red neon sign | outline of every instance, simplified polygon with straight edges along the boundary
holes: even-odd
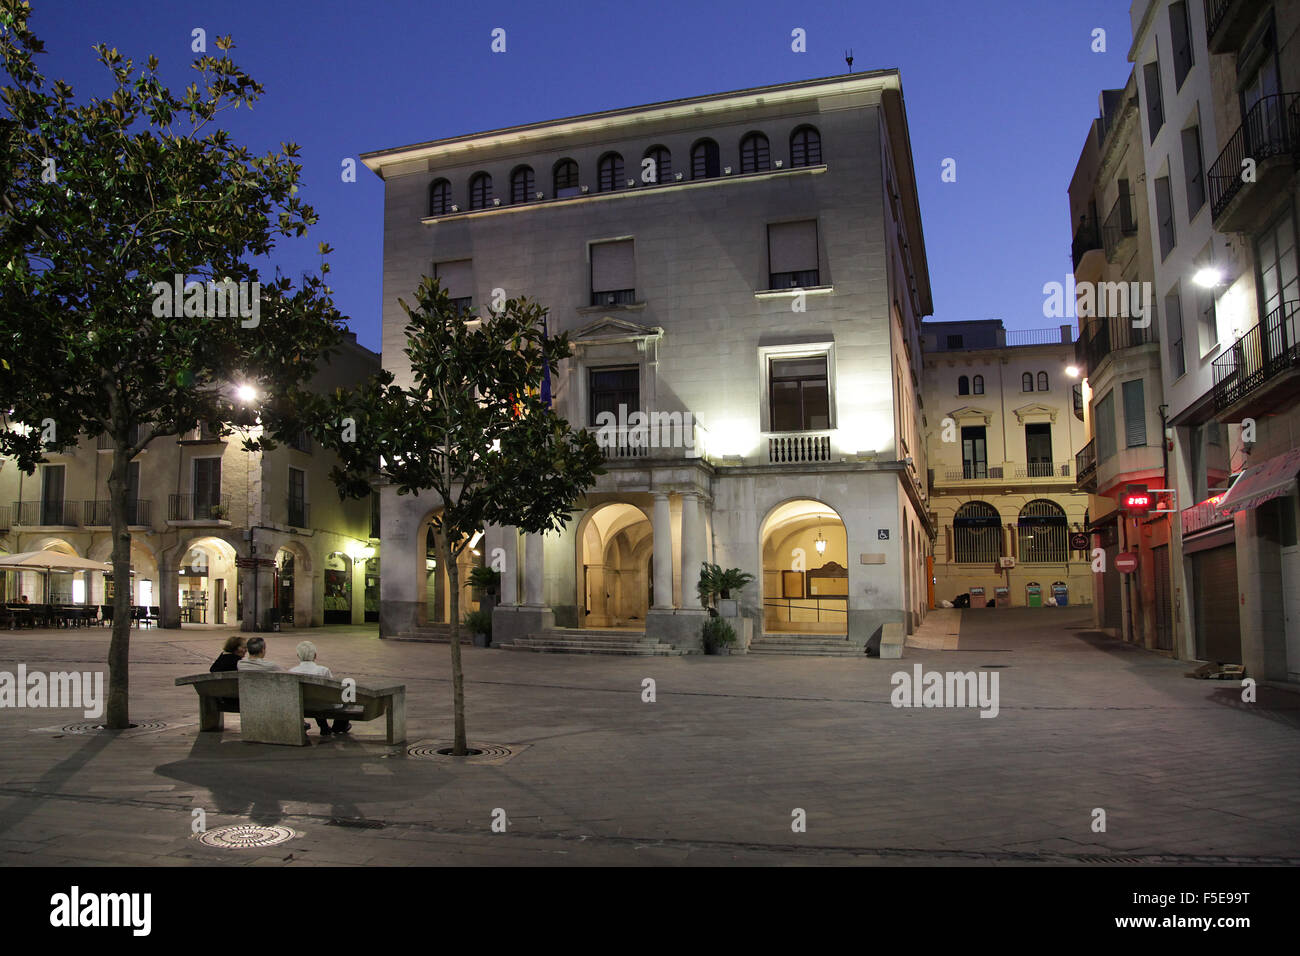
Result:
[[[1145,485],[1130,485],[1120,497],[1120,506],[1123,510],[1133,512],[1150,512],[1154,506],[1154,497]]]

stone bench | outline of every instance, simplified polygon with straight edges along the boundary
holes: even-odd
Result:
[[[239,671],[207,673],[175,678],[176,686],[192,685],[199,696],[200,731],[223,731],[225,713],[241,713],[241,737],[254,742],[299,746],[308,744],[304,721],[309,718],[369,721],[386,715],[386,743],[402,744],[406,740],[404,684],[379,687],[354,686],[355,702],[343,702],[344,685],[342,681],[314,675],[271,671]]]
[[[879,649],[879,658],[884,659],[902,659],[904,643],[906,638],[905,628],[902,623],[892,622],[883,625]]]

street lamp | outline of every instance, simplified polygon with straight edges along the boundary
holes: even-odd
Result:
[[[1222,284],[1224,276],[1221,270],[1212,266],[1207,266],[1198,270],[1193,276],[1193,282],[1199,286],[1205,288],[1213,288]]]
[[[236,393],[237,397],[241,403],[250,404],[254,402],[258,396],[257,390],[252,386],[247,384],[243,384],[238,386]]]
[[[1080,369],[1074,365],[1068,365],[1065,370],[1067,376],[1071,378],[1077,378],[1080,373]]]

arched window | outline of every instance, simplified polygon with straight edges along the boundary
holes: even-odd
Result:
[[[532,201],[535,191],[535,177],[533,169],[529,166],[524,165],[516,168],[511,175],[511,189],[510,202],[515,205]]]
[[[973,394],[980,395],[984,395],[984,379],[982,375],[976,375],[973,379]]]
[[[1001,533],[999,513],[993,505],[983,501],[972,501],[960,506],[953,519],[953,559],[960,563],[995,563],[1001,555]]]
[[[598,168],[598,190],[602,192],[616,190],[623,187],[624,165],[621,155],[615,152],[605,154],[599,161]]]
[[[1034,382],[1032,373],[1025,372],[1022,377],[1022,391],[1027,392],[1032,392],[1034,389]]]
[[[1043,371],[1038,372],[1037,386],[1039,391],[1047,391],[1049,388],[1049,382],[1047,373]]]
[[[743,138],[740,145],[741,173],[751,173],[770,169],[770,148],[768,138],[761,133],[754,132]]]
[[[580,191],[579,184],[579,170],[576,162],[566,158],[557,162],[553,171],[554,194],[556,198],[561,198],[578,195]]]
[[[445,179],[438,179],[431,184],[429,190],[429,216],[435,216],[444,215],[450,212],[451,201],[450,196],[450,183]]]
[[[470,181],[470,209],[482,209],[488,206],[492,198],[492,177],[487,172],[481,172],[474,175]]]
[[[643,162],[643,174],[642,179],[650,184],[672,182],[673,176],[670,150],[661,145],[656,145],[647,150],[643,158],[653,160],[653,165],[647,171]],[[647,174],[650,178],[646,179]]]
[[[967,376],[964,375],[959,377],[958,382],[958,387],[957,391],[959,395],[965,395],[969,394],[969,380]]]
[[[718,144],[711,139],[705,139],[698,142],[693,146],[691,155],[692,161],[692,179],[698,179],[715,177],[720,175],[720,156]]]
[[[1064,510],[1054,502],[1046,499],[1036,499],[1027,503],[1020,511],[1018,521],[1018,559],[1020,563],[1065,563],[1068,559],[1068,527]]]
[[[803,126],[796,129],[791,135],[790,142],[791,166],[796,167],[818,165],[822,163],[822,156],[820,135],[816,129],[810,126]]]

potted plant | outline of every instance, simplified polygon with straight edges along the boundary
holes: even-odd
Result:
[[[490,612],[483,610],[475,610],[467,613],[463,620],[463,625],[473,636],[473,643],[475,647],[489,647],[491,642],[492,617]]]
[[[216,505],[209,508],[209,514],[212,520],[224,520],[226,517],[226,510],[224,506]]]
[[[737,568],[723,569],[718,565],[703,561],[698,586],[698,590],[702,605],[708,607],[713,596],[717,596],[720,601],[732,602],[731,591],[738,592],[754,580],[754,576]],[[722,607],[724,617],[735,617],[739,613],[735,603]]]
[[[492,609],[497,605],[501,584],[501,572],[486,566],[474,566],[468,574],[468,583],[475,593],[475,598],[480,602],[480,608],[490,614]]]
[[[724,618],[711,616],[704,623],[702,631],[703,646],[706,654],[719,654],[736,642],[736,632]]]

